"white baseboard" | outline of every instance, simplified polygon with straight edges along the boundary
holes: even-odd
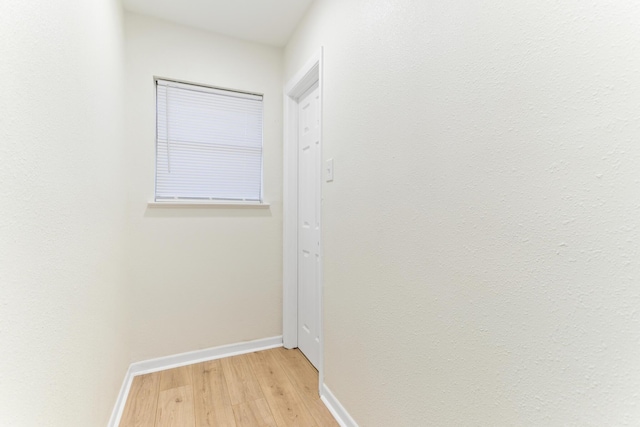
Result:
[[[173,355],[132,363],[129,368],[126,374],[119,394],[116,401],[108,427],[117,427],[121,418],[133,378],[136,376],[192,364],[259,351],[280,347],[283,345],[282,336],[267,338],[199,350]]]
[[[123,382],[118,395],[107,427],[117,427],[120,422],[121,417],[125,406],[127,397],[129,392],[134,375],[132,375],[131,366],[127,369]]]
[[[326,385],[327,384],[322,384],[321,389],[321,399],[330,412],[334,417],[341,427],[358,427],[358,425],[355,421],[350,415],[342,404],[338,400],[335,396]]]
[[[205,349],[157,358],[133,363],[130,368],[134,376],[140,375],[197,363],[227,357],[258,351],[265,350],[282,346],[282,336],[278,336],[251,341],[238,343]]]

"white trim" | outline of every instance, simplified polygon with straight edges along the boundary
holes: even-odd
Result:
[[[342,427],[358,427],[358,425],[345,408],[338,400],[325,384],[322,384],[320,388],[320,396],[322,401],[339,424]]]
[[[252,352],[265,350],[282,346],[282,336],[274,337],[232,344],[167,356],[134,363],[131,366],[133,375],[140,375],[212,360],[239,355]]]
[[[319,86],[320,104],[320,141],[321,153],[319,170],[323,170],[322,165],[322,144],[323,134],[322,130],[323,76],[323,48],[321,47],[287,84],[284,91],[284,155],[283,164],[284,168],[283,183],[283,343],[285,348],[294,348],[298,346],[297,329],[298,292],[297,287],[297,231],[298,199],[297,194],[298,178],[297,174],[298,164],[297,138],[298,134],[298,114],[297,101],[307,90],[317,82]],[[323,276],[322,272],[323,246],[321,238],[320,247],[320,267],[319,318],[320,352],[319,359],[319,384],[323,384],[324,372],[323,296]]]
[[[166,201],[149,201],[146,205],[150,208],[270,208],[270,204],[268,203],[253,201],[248,202],[240,201],[178,201],[168,200]]]
[[[297,183],[298,179],[297,162],[297,151],[295,146],[297,139],[297,129],[291,124],[297,124],[297,102],[285,93],[284,106],[285,106],[284,119],[285,127],[284,131],[283,188],[283,341],[284,347],[289,349],[297,347],[297,244],[297,214],[298,204]]]
[[[263,95],[259,94],[255,94],[247,92],[223,89],[201,84],[185,83],[176,80],[155,78],[156,84],[160,86],[180,88],[186,90],[197,91],[231,97],[261,101],[263,100]]]
[[[321,47],[294,76],[287,84],[285,87],[285,95],[295,100],[301,96],[316,82],[320,79],[320,75],[319,70],[322,62],[323,48]]]
[[[187,80],[178,79],[159,76],[153,75],[154,87],[156,81],[161,80],[169,81],[193,86],[198,86],[221,90],[223,91],[234,92],[245,94],[254,95],[262,97],[265,95],[259,91],[243,90],[235,88],[209,85]]]
[[[320,120],[320,128],[319,133],[321,154],[318,160],[319,164],[318,169],[320,173],[319,197],[321,206],[319,219],[321,233],[320,242],[320,283],[318,295],[319,295],[319,323],[318,323],[320,343],[319,366],[319,390],[321,384],[324,384],[324,292],[324,240],[322,237],[323,226],[322,215],[322,203],[323,197],[322,193],[323,183],[323,166],[324,160],[323,155],[324,151],[323,138],[323,125],[324,121],[323,112],[323,90],[324,85],[323,72],[323,48],[321,46],[318,61],[318,77],[320,110],[319,114]]]
[[[107,427],[118,427],[123,413],[126,402],[130,389],[133,378],[130,365],[126,373],[115,404]]]
[[[221,346],[173,355],[132,363],[127,372],[108,425],[110,427],[117,427],[121,419],[133,378],[136,376],[203,362],[228,357],[280,347],[282,346],[282,336],[276,336],[274,337],[261,339]]]

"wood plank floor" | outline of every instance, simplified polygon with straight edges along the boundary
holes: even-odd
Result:
[[[318,396],[318,373],[298,349],[290,350],[279,348],[211,361],[134,377],[119,427],[332,427],[339,426]]]

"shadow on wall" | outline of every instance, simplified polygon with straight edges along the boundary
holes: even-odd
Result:
[[[265,218],[272,217],[271,207],[255,207],[219,206],[213,207],[208,205],[200,207],[182,207],[178,206],[164,207],[146,207],[143,217],[148,218],[243,218],[257,218],[261,217]]]

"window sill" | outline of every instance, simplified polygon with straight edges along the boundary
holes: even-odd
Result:
[[[269,208],[271,204],[263,202],[258,202],[250,201],[252,202],[234,201],[159,201],[151,201],[146,204],[150,208],[259,208]]]

